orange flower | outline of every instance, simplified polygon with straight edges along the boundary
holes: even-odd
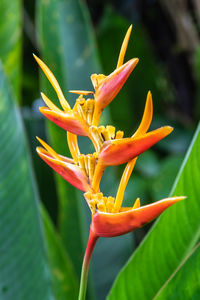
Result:
[[[133,208],[124,208],[122,207],[118,213],[109,213],[98,211],[93,215],[91,226],[91,230],[97,235],[95,236],[104,237],[112,237],[122,235],[126,233],[130,232],[143,226],[151,221],[160,215],[164,210],[172,205],[177,202],[184,199],[186,197],[170,197],[172,198],[167,198],[145,206],[140,207],[140,202],[139,197],[136,201]]]
[[[106,167],[106,166],[117,165],[125,163],[132,160],[169,134],[170,134],[173,128],[169,126],[165,126],[147,133],[151,123],[153,114],[153,105],[151,92],[148,92],[146,102],[145,108],[142,120],[136,132],[132,136],[131,138],[122,138],[105,140],[102,144],[99,151],[97,166],[95,169],[93,184],[94,191],[98,191],[101,177]]]
[[[58,97],[60,103],[63,109],[63,111],[56,106],[45,94],[41,93],[41,95],[47,107],[40,107],[41,113],[45,115],[49,119],[64,129],[72,133],[84,136],[87,136],[89,132],[89,126],[86,120],[81,113],[81,109],[80,98],[77,102],[73,110],[71,108],[69,104],[65,98],[59,85],[56,79],[53,74],[47,66],[34,54],[34,57],[52,85]],[[85,115],[89,120],[87,111]]]
[[[67,181],[74,186],[84,192],[91,190],[90,180],[89,175],[86,174],[85,170],[82,169],[80,165],[75,165],[74,160],[60,155],[55,152],[52,148],[41,139],[37,137],[37,138],[44,148],[40,147],[37,147],[37,152],[42,159],[53,169],[59,174]]]
[[[57,81],[53,74],[43,61],[34,54],[34,57],[55,90],[63,110],[59,109],[45,94],[41,93],[41,95],[47,107],[41,107],[40,110],[46,117],[64,129],[74,134],[85,136],[88,136],[92,139],[89,129],[90,126],[97,126],[101,114],[104,108],[110,103],[120,90],[138,62],[137,58],[132,59],[123,65],[123,62],[131,31],[132,27],[131,25],[124,39],[120,53],[117,67],[110,75],[106,76],[102,74],[92,74],[91,78],[95,91],[84,91],[76,90],[78,91],[71,90],[70,93],[75,93],[80,95],[72,109],[65,98]],[[94,99],[89,99],[85,100],[82,96],[94,96]]]
[[[44,148],[38,146],[37,151],[42,159],[68,182],[84,192],[84,196],[90,208],[92,215],[88,245],[85,254],[82,272],[80,294],[79,299],[85,299],[86,281],[89,263],[93,249],[98,237],[111,237],[121,235],[134,230],[142,226],[151,221],[158,216],[167,208],[186,197],[175,197],[167,198],[146,206],[140,207],[140,198],[136,199],[135,204],[131,207],[122,207],[124,192],[136,162],[138,156],[169,134],[174,129],[168,125],[149,132],[147,132],[151,124],[153,113],[152,93],[148,91],[144,113],[140,124],[136,132],[129,138],[123,138],[124,134],[123,131],[116,131],[115,126],[98,126],[100,116],[105,107],[113,100],[120,90],[138,62],[137,58],[130,60],[124,64],[123,63],[132,27],[130,26],[123,41],[116,69],[110,75],[106,76],[102,74],[92,74],[91,78],[95,92],[89,91],[70,91],[73,93],[80,94],[72,110],[62,92],[57,80],[49,69],[38,57],[34,56],[55,90],[63,110],[54,105],[50,99],[42,93],[42,97],[47,106],[39,109],[46,117],[67,131],[67,139],[72,158],[67,158],[56,153],[52,148],[39,138],[38,139]],[[116,197],[105,197],[100,191],[100,182],[104,171],[107,166],[118,165],[127,163],[120,182]],[[90,137],[95,149],[95,153],[85,155],[81,154],[79,149],[77,135]],[[82,96],[91,96],[95,99],[86,99]]]
[[[102,74],[92,74],[91,78],[95,91],[72,91],[70,92],[80,94],[76,102],[73,109],[69,106],[55,77],[49,69],[38,57],[34,56],[55,90],[63,110],[60,109],[52,103],[50,99],[42,93],[42,97],[47,106],[39,109],[45,116],[67,131],[68,143],[71,154],[73,159],[64,157],[58,154],[49,146],[45,142],[38,138],[44,148],[38,146],[37,151],[41,158],[67,181],[79,189],[85,192],[85,197],[91,209],[93,217],[92,226],[96,231],[100,232],[97,224],[103,224],[101,220],[115,220],[115,228],[119,222],[123,222],[127,223],[126,214],[129,217],[135,215],[135,208],[121,208],[124,192],[130,176],[138,156],[170,133],[174,129],[169,126],[165,126],[147,133],[151,123],[153,114],[152,94],[148,91],[145,108],[142,120],[136,132],[129,138],[123,138],[123,131],[116,131],[114,126],[97,126],[102,111],[113,99],[117,94],[138,62],[138,59],[131,59],[127,63],[123,64],[124,59],[132,27],[130,26],[125,36],[121,49],[116,69],[110,75],[106,76]],[[106,166],[117,165],[128,162],[121,180],[116,199],[111,197],[105,198],[100,191],[99,184]],[[181,198],[169,199],[153,204],[155,209],[154,214],[151,207],[144,208],[140,208],[139,212],[145,210],[144,219],[141,219],[141,224],[151,220],[160,213],[166,207],[178,201]],[[93,142],[96,152],[86,155],[81,154],[78,145],[77,134],[89,137]],[[94,99],[88,99],[86,100],[82,97],[90,95],[94,95]],[[130,225],[130,231],[136,228]],[[112,225],[108,226],[113,233]],[[139,199],[136,203],[139,205]]]

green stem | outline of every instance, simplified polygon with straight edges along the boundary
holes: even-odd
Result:
[[[80,286],[79,292],[79,296],[78,300],[85,300],[87,285],[88,273],[90,261],[94,247],[98,238],[90,228],[90,232],[87,246],[84,257],[82,268]]]

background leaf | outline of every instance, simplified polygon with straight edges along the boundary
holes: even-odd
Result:
[[[199,221],[200,209],[200,204],[199,200],[200,196],[199,184],[200,180],[200,163],[199,159],[200,153],[200,125],[199,125],[175,183],[172,193],[174,195],[186,195],[187,199],[175,205],[167,210],[157,221],[141,245],[134,254],[128,263],[119,275],[108,297],[109,300],[118,298],[128,299],[136,297],[138,299],[152,299],[161,287],[169,278],[176,269],[195,245],[200,236],[200,225]]]
[[[52,274],[53,276],[52,281],[54,289],[55,295],[55,299],[60,300],[64,300],[68,298],[72,300],[76,300],[78,297],[78,292],[79,288],[77,279],[71,263],[62,244],[61,240],[60,240],[48,215],[43,206],[42,205],[41,210],[45,233],[45,238],[47,245],[47,252],[51,269]]]
[[[1,0],[0,3],[0,58],[2,62],[4,70],[14,90],[16,98],[19,102],[20,98],[21,80],[22,79],[21,74],[22,62],[21,64],[22,52],[22,5],[21,0],[13,0],[11,1]]]
[[[200,268],[200,244],[198,244],[191,252],[187,258],[183,265],[181,265],[180,269],[176,270],[175,274],[172,275],[174,275],[167,284],[168,285],[164,286],[155,298],[157,300],[162,299],[171,300],[175,299],[179,300],[184,299],[190,299],[197,300],[199,299],[200,291],[200,276],[199,272]]]
[[[0,163],[1,167],[0,174],[0,251],[0,298],[8,300],[14,299],[18,300],[25,299],[29,300],[42,299],[54,299],[50,283],[50,274],[47,262],[40,219],[38,211],[38,196],[33,175],[22,123],[17,109],[14,104],[13,98],[9,87],[2,72],[2,68],[0,68]]]
[[[146,96],[149,89],[151,91],[153,96],[155,112],[163,110],[164,104],[163,102],[170,102],[174,95],[171,93],[170,84],[165,70],[163,66],[161,67],[158,62],[156,64],[156,58],[144,27],[141,23],[134,22],[132,32],[126,54],[125,61],[137,56],[140,60],[127,82],[115,99],[109,106],[113,122],[120,130],[124,130],[126,135],[131,136],[137,127],[141,119],[144,109]],[[117,13],[110,5],[104,9],[104,15],[98,26],[97,36],[100,56],[105,74],[109,74],[111,70],[114,70],[118,58],[120,47],[124,37],[125,32],[133,21],[134,20],[128,20]],[[114,48],[113,45],[117,45]]]

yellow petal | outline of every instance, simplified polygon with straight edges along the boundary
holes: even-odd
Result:
[[[43,93],[41,93],[41,96],[46,105],[53,111],[55,111],[59,113],[62,112],[57,106],[53,104],[51,100]]]
[[[153,106],[152,95],[150,91],[149,91],[147,95],[146,103],[144,113],[142,119],[142,120],[139,127],[132,137],[134,137],[145,134],[149,128],[150,127],[153,115]]]
[[[67,132],[67,136],[68,146],[71,154],[75,162],[77,163],[78,159],[79,154],[80,156],[80,151],[78,145],[77,135],[74,134],[68,131]]]
[[[105,166],[101,164],[101,161],[98,161],[97,165],[96,165],[93,179],[92,184],[92,186],[94,193],[97,193],[99,189],[100,181],[105,170]]]
[[[102,82],[107,76],[103,74],[98,74],[94,73],[96,74],[92,74],[90,78],[91,78],[92,83],[95,90],[97,90],[100,85]]]
[[[116,199],[114,207],[114,211],[112,212],[118,212],[120,210],[123,200],[125,190],[130,177],[136,162],[137,158],[137,157],[135,158],[127,164],[120,181],[119,187],[117,192]]]
[[[132,24],[128,29],[122,44],[118,60],[117,67],[115,68],[118,68],[123,65],[124,59],[126,52],[130,36],[132,29]]]
[[[43,140],[36,136],[37,139],[41,144],[53,157],[58,159],[59,161],[60,159],[60,158],[58,154],[45,142]]]
[[[137,198],[133,206],[133,209],[136,209],[140,207],[140,198]]]
[[[70,94],[71,93],[82,95],[92,95],[95,93],[93,91],[89,91],[77,90],[69,90]]]
[[[34,57],[37,62],[41,68],[52,85],[59,99],[61,105],[65,111],[69,110],[70,108],[70,107],[64,96],[60,87],[55,77],[48,67],[47,67],[45,63],[35,55],[33,54]]]

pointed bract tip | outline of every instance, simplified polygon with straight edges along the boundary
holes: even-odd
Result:
[[[132,64],[135,66],[137,66],[135,65],[139,62],[139,58],[133,58],[129,60],[126,64],[129,64],[127,63]]]
[[[169,126],[166,126],[162,127],[166,129],[165,130],[166,135],[170,134],[174,129],[173,127]]]
[[[98,85],[99,86],[96,86],[95,101],[96,100],[98,104],[98,110],[102,112],[102,111],[116,96],[121,89],[124,84],[133,70],[137,64],[139,60],[138,58],[133,58],[113,71],[111,74],[105,77],[102,77],[102,80],[99,80]],[[94,73],[91,78],[92,78],[92,81],[96,82],[96,76]],[[93,85],[95,86],[95,82]]]
[[[128,27],[125,37],[125,39],[127,35],[127,41],[125,41],[127,44],[126,48],[128,45],[129,40],[132,30],[133,27],[132,24]]]
[[[34,58],[37,62],[40,60],[39,57],[37,57],[33,52],[32,54]]]
[[[136,61],[139,62],[139,58],[132,58]]]
[[[42,145],[42,139],[40,139],[37,135],[36,138]]]
[[[174,197],[172,198],[177,200],[177,202],[180,201],[184,200],[188,197],[186,196],[172,196]]]
[[[123,41],[122,44],[119,55],[118,61],[117,63],[117,67],[116,67],[117,69],[123,65],[125,56],[129,41],[132,29],[132,25],[130,25],[126,33]]]
[[[150,96],[152,97],[152,92],[149,90],[147,94],[147,97],[151,97]]]
[[[137,198],[133,206],[133,209],[136,209],[140,207],[140,198]]]
[[[38,146],[37,148],[36,146],[36,152],[39,153],[40,152],[39,148],[42,148]]]

